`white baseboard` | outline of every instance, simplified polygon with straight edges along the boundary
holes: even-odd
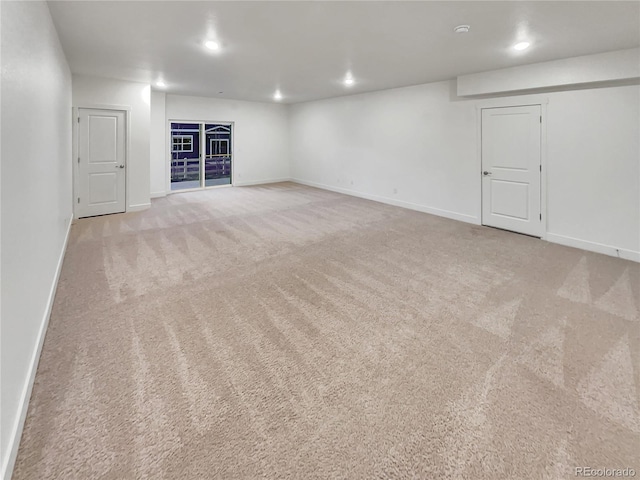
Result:
[[[581,249],[616,257],[637,262],[640,262],[640,252],[616,247],[566,236],[550,233],[546,233],[546,240],[550,242]]]
[[[158,198],[167,196],[165,191],[160,191],[158,192],[153,192],[150,194],[150,198]]]
[[[240,181],[236,181],[234,182],[234,186],[247,186],[267,184],[278,183],[290,181],[292,181],[292,179],[287,177],[288,178],[269,179],[253,181],[246,181],[248,182]]]
[[[129,205],[126,210],[127,213],[141,211],[148,209],[151,207],[151,203],[143,203],[145,204],[141,204]]]
[[[475,216],[427,206],[372,194],[363,193],[344,188],[330,186],[318,183],[294,178],[289,181],[301,184],[327,190],[375,201],[391,205],[409,209],[464,222],[479,225],[481,220]]]
[[[70,217],[62,249],[59,258],[53,282],[48,297],[47,304],[37,339],[36,347],[33,353],[28,373],[27,380],[24,386],[20,402],[20,413],[13,427],[8,444],[7,449],[9,453],[2,468],[2,480],[10,480],[12,475],[28,410],[30,399],[46,333],[51,313],[57,287],[68,243],[73,217]]]

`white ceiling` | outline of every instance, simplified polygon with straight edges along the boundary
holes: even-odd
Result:
[[[271,102],[276,87],[281,89],[285,102],[291,103],[454,78],[458,75],[581,55],[635,47],[640,44],[640,2],[528,2],[455,2],[176,2],[53,1],[48,4],[73,73],[153,83],[162,77],[171,93]],[[201,44],[208,38],[215,38],[223,45],[219,53],[208,52]],[[522,53],[510,48],[519,40],[528,40],[533,45]],[[352,71],[357,84],[347,89],[341,82],[348,70]],[[472,25],[468,34],[455,34],[452,29],[459,24]]]

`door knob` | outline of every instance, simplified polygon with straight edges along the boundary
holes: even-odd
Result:
[[[491,172],[485,171],[483,171],[483,175],[486,176],[492,175],[491,174]]]
[[[118,168],[122,169],[126,166],[123,165],[116,165],[115,169],[116,168]]]

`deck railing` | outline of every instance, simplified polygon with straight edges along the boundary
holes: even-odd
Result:
[[[183,159],[174,159],[171,163],[171,181],[180,181],[197,180],[200,176],[200,158],[189,159],[188,157]],[[205,163],[204,167],[206,179],[229,177],[231,173],[231,157],[226,155],[207,155],[205,158]]]

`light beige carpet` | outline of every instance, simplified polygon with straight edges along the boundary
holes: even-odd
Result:
[[[128,479],[283,478],[548,479],[573,478],[575,467],[640,469],[640,313],[640,266],[634,263],[564,247],[520,235],[467,224],[302,186],[290,183],[174,195],[154,202],[150,211],[80,220],[74,224],[15,470],[15,479]]]

